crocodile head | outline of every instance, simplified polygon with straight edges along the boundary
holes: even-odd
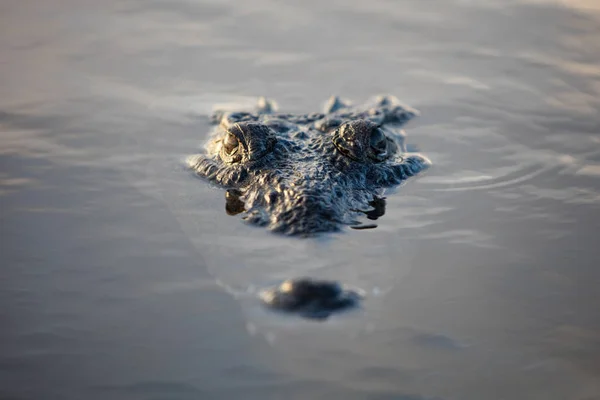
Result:
[[[188,164],[198,175],[227,189],[226,196],[226,209],[229,214],[245,213],[246,221],[286,234],[310,234],[337,230],[344,225],[361,226],[357,218],[362,214],[373,220],[384,213],[383,189],[397,185],[428,167],[429,161],[419,154],[405,153],[402,133],[386,127],[385,118],[389,119],[389,104],[380,105],[379,112],[360,112],[337,109],[328,115],[310,114],[314,117],[289,115],[240,113],[224,114],[206,146],[206,152],[188,158]]]

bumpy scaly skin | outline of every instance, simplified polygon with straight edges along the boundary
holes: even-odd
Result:
[[[323,114],[292,115],[273,113],[274,105],[262,99],[257,112],[215,113],[212,121],[218,124],[206,146],[206,153],[193,156],[188,159],[188,164],[198,175],[227,188],[228,210],[234,213],[245,211],[247,221],[286,234],[310,234],[337,230],[343,225],[358,225],[357,218],[361,213],[368,212],[385,188],[394,186],[427,168],[431,163],[422,155],[404,152],[403,133],[396,129],[418,114],[415,110],[402,106],[392,97],[384,95],[363,106],[351,107],[338,98],[331,98]]]

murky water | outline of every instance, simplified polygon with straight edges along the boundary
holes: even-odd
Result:
[[[600,399],[600,282],[598,238],[600,219],[600,5],[597,1],[487,0],[301,2],[176,0],[172,1],[6,0],[0,3],[0,303],[0,399],[320,399]],[[224,214],[224,192],[196,179],[183,169],[182,159],[199,149],[209,130],[208,116],[213,106],[249,106],[262,94],[276,99],[285,112],[316,112],[327,97],[337,93],[359,102],[377,93],[391,93],[423,113],[407,126],[408,141],[434,161],[432,170],[388,195],[387,211],[375,230],[349,231],[314,241],[277,236]],[[362,309],[319,323],[272,314],[259,307],[255,291],[286,278],[301,275],[342,280],[369,293]]]

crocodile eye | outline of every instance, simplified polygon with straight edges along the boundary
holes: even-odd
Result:
[[[225,130],[221,139],[220,156],[222,160],[231,164],[236,163],[249,164],[263,157],[272,151],[277,140],[274,131],[266,125],[252,121],[245,121],[226,127],[221,127]]]
[[[223,140],[223,148],[226,154],[231,155],[235,154],[238,151],[239,147],[239,141],[237,137],[229,131],[227,135]]]
[[[333,133],[333,142],[338,151],[343,155],[355,161],[362,162],[382,162],[389,158],[390,154],[394,152],[392,142],[385,134],[383,130],[376,124],[371,121],[365,120],[354,120],[344,124]]]

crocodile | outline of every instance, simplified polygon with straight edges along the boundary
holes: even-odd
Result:
[[[215,111],[211,120],[215,126],[203,153],[190,156],[187,160],[188,166],[199,176],[226,189],[226,212],[231,215],[243,213],[245,221],[288,235],[310,236],[321,233],[338,231],[346,225],[357,229],[375,227],[372,223],[366,224],[360,221],[360,215],[374,221],[385,212],[384,190],[398,185],[429,167],[430,161],[423,155],[407,151],[404,141],[405,133],[399,128],[418,114],[416,110],[401,104],[394,96],[380,96],[360,105],[354,106],[334,95],[326,104],[322,113],[294,114],[277,112],[275,103],[262,97],[254,111]]]

